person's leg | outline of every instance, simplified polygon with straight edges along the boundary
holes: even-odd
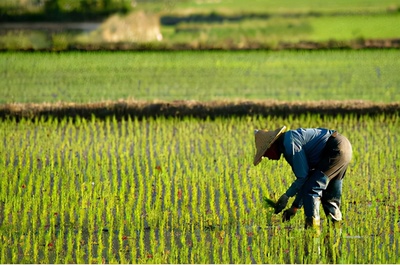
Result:
[[[339,246],[341,239],[342,233],[341,226],[342,214],[340,210],[341,199],[342,191],[342,187],[343,179],[339,178],[333,178],[329,183],[327,189],[323,192],[322,199],[322,204],[327,220],[329,227],[328,232],[325,236],[324,240],[326,248],[328,258],[330,259],[330,263],[337,263],[337,259],[341,256],[341,252]]]
[[[329,183],[327,189],[323,191],[322,196],[322,204],[325,214],[330,220],[334,222],[338,222],[342,220],[342,214],[340,210],[342,190],[342,179],[338,178],[333,178]]]
[[[316,167],[316,170],[311,171],[309,176],[301,191],[299,198],[302,198],[306,220],[305,227],[315,226],[320,227],[320,218],[319,209],[322,197],[326,196],[323,202],[326,202],[326,207],[332,210],[332,213],[334,217],[341,220],[341,213],[339,209],[342,187],[342,180],[346,172],[347,167],[351,159],[352,153],[351,145],[347,138],[337,133],[335,137],[330,137],[326,144],[319,163]],[[336,180],[329,186],[330,180]],[[323,192],[330,186],[329,191],[324,193]]]
[[[302,189],[302,193],[304,208],[305,218],[306,216],[305,224],[305,228],[314,227],[319,229],[320,223],[320,215],[319,211],[321,200],[322,195],[323,197],[323,192],[327,187],[329,182],[329,178],[321,171],[315,170],[310,175],[308,179],[304,185]]]
[[[347,138],[337,133],[336,135],[329,138],[323,151],[322,156],[317,168],[325,174],[329,179],[329,184],[323,193],[321,198],[324,211],[328,218],[332,221],[336,222],[341,221],[342,215],[340,211],[340,207],[342,191],[342,181],[346,173],[347,168],[352,156],[352,148],[350,143]]]

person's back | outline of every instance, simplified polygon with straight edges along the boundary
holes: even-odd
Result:
[[[310,169],[314,168],[320,160],[320,156],[323,149],[327,141],[334,131],[335,130],[331,130],[323,128],[300,128],[295,130],[290,130],[284,133],[284,137],[283,141],[284,149],[283,154],[288,163],[292,166],[293,171],[296,177],[306,177],[308,174]]]

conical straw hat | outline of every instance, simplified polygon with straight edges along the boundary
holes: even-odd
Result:
[[[255,166],[260,163],[263,155],[266,151],[279,136],[285,131],[286,127],[287,126],[284,126],[274,131],[260,130],[254,130],[255,136],[256,154],[254,158],[254,162],[253,162]]]

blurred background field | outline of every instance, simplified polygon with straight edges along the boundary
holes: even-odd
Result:
[[[400,46],[400,29],[398,25],[400,20],[400,0],[368,1],[359,0],[326,2],[322,3],[316,0],[300,1],[283,1],[262,0],[249,2],[242,0],[156,0],[150,1],[118,0],[86,0],[82,1],[62,0],[3,0],[0,4],[0,50],[34,50],[109,49],[124,49],[253,49],[281,49],[289,45],[300,47],[302,42],[313,42],[308,48],[316,48],[320,44],[327,48],[369,46],[373,40],[373,45],[380,47]]]
[[[231,52],[227,51],[133,52],[79,52],[57,53],[0,53],[0,104],[13,103],[69,102],[84,103],[104,101],[131,100],[195,100],[199,101],[244,99],[249,100],[269,99],[287,101],[350,100],[362,100],[387,103],[400,101],[400,76],[397,72],[400,68],[400,54],[398,50],[371,50],[349,51],[333,50],[329,51],[241,51]]]
[[[67,102],[83,103],[110,100],[206,100],[265,99],[293,101],[298,100],[366,100],[376,102],[398,102],[400,81],[398,75],[400,52],[400,0],[366,1],[361,0],[322,2],[315,0],[278,2],[270,0],[247,1],[239,0],[81,0],[2,0],[0,4],[0,85],[0,104],[14,103]],[[17,53],[20,51],[73,51],[69,53]],[[98,51],[102,53],[80,53],[80,51]],[[160,53],[165,50],[178,52]],[[130,52],[113,53],[121,50]],[[288,49],[292,51],[274,52]]]

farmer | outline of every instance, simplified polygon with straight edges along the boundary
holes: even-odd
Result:
[[[264,156],[271,160],[279,160],[282,153],[286,160],[291,166],[296,179],[282,196],[278,200],[275,206],[275,214],[279,213],[286,208],[288,201],[290,197],[296,196],[290,208],[284,211],[282,221],[288,221],[293,217],[298,209],[304,206],[305,220],[305,228],[313,227],[319,231],[320,225],[320,215],[319,210],[321,202],[326,216],[335,224],[341,221],[342,217],[340,208],[342,189],[342,181],[345,176],[346,170],[351,159],[352,155],[352,148],[348,139],[334,130],[319,128],[298,129],[285,131],[286,127],[284,126],[274,131],[260,130],[255,130],[255,143],[257,151],[254,160],[254,166],[258,165]]]

